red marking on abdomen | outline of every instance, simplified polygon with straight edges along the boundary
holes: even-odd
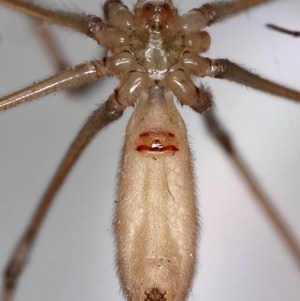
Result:
[[[137,144],[136,150],[140,152],[171,152],[173,153],[179,150],[178,141],[175,135],[174,134],[163,130],[157,129],[156,130],[152,130],[140,134],[138,139]]]

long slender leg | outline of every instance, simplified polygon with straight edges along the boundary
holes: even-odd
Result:
[[[110,50],[116,47],[127,46],[129,42],[127,34],[120,30],[111,27],[107,25],[97,16],[80,13],[68,12],[61,10],[54,10],[47,8],[28,2],[17,0],[0,0],[0,2],[12,8],[20,11],[38,19],[49,22],[83,33],[97,41],[101,45]]]
[[[200,10],[205,11],[205,13],[208,17],[207,21],[207,25],[211,25],[218,22],[247,9],[249,9],[258,5],[269,2],[274,0],[238,0],[240,1],[220,2],[212,3],[203,5],[200,9]]]
[[[247,86],[251,87],[255,89],[279,96],[298,102],[300,101],[300,92],[287,88],[286,87],[272,82],[259,76],[232,62],[226,59],[217,59],[212,62],[211,70],[213,71],[211,75],[216,78],[224,79],[238,83]]]
[[[32,27],[34,32],[36,32],[45,48],[47,52],[50,59],[55,67],[58,73],[59,72],[68,68],[72,67],[60,44],[56,41],[56,36],[45,22],[32,18]],[[76,94],[76,95],[85,93],[87,89],[91,89],[92,86],[98,84],[98,82],[89,82],[76,87],[68,89],[68,93],[72,94]]]
[[[193,73],[198,76],[203,77],[207,76],[216,78],[225,79],[231,81],[262,91],[289,99],[298,102],[300,101],[300,92],[293,90],[263,78],[232,62],[227,59],[218,59],[214,60],[191,54],[185,54],[181,58],[184,65]]]
[[[247,165],[242,158],[236,149],[230,137],[224,129],[214,114],[213,109],[203,115],[205,119],[207,127],[217,142],[229,157],[234,166],[235,166],[247,183],[249,188],[254,195],[256,200],[276,230],[276,231],[290,251],[298,265],[300,266],[300,247],[296,239],[274,206],[271,201],[257,181]]]
[[[128,72],[128,76],[123,79],[114,93],[110,95],[108,101],[98,108],[87,121],[75,139],[61,163],[45,193],[25,233],[18,244],[6,270],[5,278],[4,289],[1,301],[10,301],[14,290],[16,281],[23,269],[32,247],[37,234],[52,202],[57,192],[76,161],[89,143],[101,129],[122,116],[124,110],[129,106],[133,105],[139,97],[144,89],[148,79],[146,72]],[[108,69],[107,73],[110,74],[112,68],[116,63],[117,56],[112,56],[105,61],[106,68]],[[100,60],[100,64],[103,68],[104,63]],[[12,103],[16,102],[13,97],[11,99]],[[136,83],[132,88],[132,82]],[[127,62],[130,64],[130,58]]]
[[[287,34],[291,35],[295,37],[300,37],[300,31],[289,30],[279,26],[272,24],[266,24],[267,27],[276,31]]]
[[[60,10],[55,10],[43,7],[33,3],[19,0],[0,0],[0,2],[12,8],[32,16],[33,17],[46,21],[54,23],[58,25],[63,26],[82,33],[86,33],[86,23],[87,15],[82,13],[78,13],[68,12]]]
[[[281,85],[275,83],[251,72],[244,68],[226,59],[220,59],[214,60],[207,58],[190,54],[182,56],[182,62],[195,74],[202,77],[208,76],[216,78],[224,79],[259,90],[265,92],[286,98],[299,102],[300,100],[300,92],[293,90]]]
[[[27,229],[18,244],[8,265],[5,273],[4,286],[1,298],[1,301],[7,301],[11,300],[13,294],[16,286],[16,282],[24,267],[29,255],[38,232],[51,204],[52,203],[57,192],[66,178],[69,172],[86,147],[100,130],[107,126],[107,125],[121,117],[123,110],[117,108],[108,101],[96,110],[87,121],[73,142],[61,163],[49,186],[41,200],[39,205],[35,212]]]
[[[66,89],[74,88],[79,86],[101,78],[106,74],[106,70],[103,61],[91,61],[73,67],[69,69],[63,71],[57,74],[42,81],[32,85],[19,91],[11,94],[0,99],[0,111],[3,111],[24,103],[29,102],[36,99],[61,90]]]
[[[32,20],[33,30],[36,32],[45,48],[50,59],[58,72],[72,67],[60,44],[56,41],[56,36],[46,24],[42,21],[35,19]],[[70,89],[68,92],[73,94],[84,93],[88,87],[89,90],[92,85],[98,84],[95,82],[89,82],[81,85]],[[100,56],[100,50],[99,53]]]
[[[272,82],[259,76],[232,62],[226,59],[219,59],[213,61],[212,71],[214,69],[214,77],[219,78],[226,79],[252,88],[272,94],[293,100],[299,103],[300,99],[300,92],[298,92]]]
[[[33,18],[32,23],[32,27],[35,32],[36,32],[45,48],[49,57],[53,63],[57,71],[65,70],[66,69],[71,66],[68,61],[67,57],[66,56],[63,52],[61,45],[56,41],[55,36],[51,31],[46,25],[45,23],[39,20]]]
[[[215,2],[209,3],[202,5],[199,9],[194,9],[185,14],[181,16],[181,22],[182,30],[187,32],[191,32],[195,30],[204,28],[211,25],[237,14],[247,9],[249,9],[258,5],[272,1],[274,0],[240,0],[238,1],[234,0],[227,2]]]

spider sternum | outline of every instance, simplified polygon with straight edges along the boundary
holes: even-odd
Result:
[[[167,26],[163,28],[155,30],[155,31],[146,26],[141,27],[133,31],[130,38],[130,48],[135,57],[136,61],[144,67],[152,79],[161,80],[170,68],[177,63],[184,47],[183,43],[183,39],[181,35],[178,35],[178,30],[172,30]]]

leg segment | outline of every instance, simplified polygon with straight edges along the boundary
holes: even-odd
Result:
[[[292,100],[300,103],[300,92],[293,90],[272,82],[252,73],[240,66],[226,59],[211,60],[211,73],[209,76],[217,78],[225,79],[231,81],[262,91]]]
[[[184,65],[191,73],[200,77],[208,76],[216,78],[225,79],[231,81],[262,91],[292,100],[299,102],[300,100],[300,92],[287,88],[284,86],[275,83],[261,77],[230,61],[226,59],[220,59],[214,60],[189,53],[187,53],[182,55],[181,60]]]
[[[53,64],[57,72],[59,72],[68,68],[72,67],[60,44],[55,38],[56,37],[47,24],[44,22],[37,19],[32,19],[32,25],[33,31],[38,35],[47,52],[49,57]],[[73,94],[83,94],[86,90],[91,88],[92,86],[97,84],[97,82],[90,82],[86,84],[83,84],[79,87],[77,86],[68,90],[68,93]]]
[[[0,98],[0,111],[3,111],[24,103],[29,102],[36,99],[61,90],[73,88],[90,82],[102,78],[107,72],[103,61],[91,61],[73,67],[63,71],[49,78],[7,96]]]
[[[101,45],[111,50],[115,47],[128,46],[128,39],[127,34],[119,30],[106,25],[99,17],[91,15],[68,12],[60,10],[54,10],[37,5],[30,2],[26,2],[21,0],[0,0],[0,2],[12,8],[27,14],[38,19],[49,22],[83,33],[96,40]]]
[[[276,231],[290,251],[290,252],[299,266],[300,266],[300,247],[296,239],[282,218],[279,214],[269,198],[258,183],[254,176],[249,169],[234,146],[232,141],[214,114],[213,109],[203,115],[205,119],[208,128],[210,132],[217,142],[226,153],[229,157],[234,166],[235,166],[248,185],[249,188],[254,195],[256,200],[266,216],[272,224]]]
[[[1,3],[21,12],[25,13],[33,17],[72,29],[79,32],[86,33],[86,20],[88,16],[85,14],[81,14],[59,10],[54,10],[47,8],[43,7],[33,3],[20,0],[0,0],[0,4]]]
[[[51,31],[46,25],[45,23],[39,20],[35,19],[33,19],[32,26],[33,29],[39,37],[45,47],[45,48],[57,71],[61,71],[66,69],[70,67],[71,65],[69,64],[67,59],[63,52],[63,51],[59,44],[55,38],[55,36]]]
[[[96,134],[110,123],[121,117],[123,110],[118,108],[108,101],[97,109],[87,121],[79,133],[70,147],[40,202],[35,212],[27,229],[20,240],[6,269],[2,295],[0,299],[2,301],[11,301],[15,289],[17,280],[22,272],[27,261],[34,243],[35,239],[47,213],[53,201],[56,194],[63,183],[74,164],[87,146],[95,136]]]
[[[56,194],[63,183],[74,164],[87,146],[99,131],[112,122],[121,117],[125,108],[134,104],[139,97],[147,82],[147,74],[143,72],[130,72],[126,78],[122,80],[119,86],[109,98],[109,100],[97,109],[88,120],[75,139],[64,158],[40,202],[28,227],[17,246],[9,263],[5,274],[4,285],[4,289],[0,301],[10,301],[16,286],[16,282],[22,271],[28,258],[37,234],[52,203]],[[111,57],[112,61],[116,62],[115,58]]]
[[[300,31],[295,31],[286,29],[273,24],[267,24],[266,26],[269,28],[279,32],[291,35],[295,37],[300,37]]]
[[[192,81],[186,75],[182,70],[179,69],[169,73],[167,77],[168,84],[172,91],[178,99],[181,104],[190,106],[194,110],[199,113],[205,112],[212,107],[212,98],[210,92],[204,89],[205,88],[200,88],[196,87]]]
[[[103,8],[105,16],[108,21],[109,24],[112,25],[117,28],[126,32],[126,33],[130,33],[130,32],[134,25],[135,17],[131,11],[120,0],[110,0],[106,1]]]
[[[229,2],[217,2],[209,3],[202,5],[199,9],[194,9],[183,15],[180,17],[182,30],[186,33],[190,32],[197,31],[227,18],[239,13],[243,11],[264,3],[272,1],[273,0],[240,0],[238,1],[234,0]]]

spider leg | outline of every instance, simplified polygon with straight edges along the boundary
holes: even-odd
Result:
[[[37,34],[43,45],[44,45],[48,55],[51,60],[57,71],[61,71],[66,69],[70,67],[71,65],[68,61],[68,60],[65,54],[64,56],[63,50],[61,46],[57,41],[54,34],[48,27],[44,22],[36,19],[32,19],[32,28],[36,34]]]
[[[298,102],[300,102],[300,92],[293,90],[263,78],[234,63],[227,59],[218,59],[214,60],[189,53],[182,54],[181,61],[194,75],[201,77],[207,76],[216,78],[225,79],[231,81],[262,91],[282,97]]]
[[[55,10],[48,8],[43,7],[39,5],[33,3],[20,0],[0,0],[0,3],[4,4],[16,10],[20,11],[29,15],[36,18],[63,26],[82,33],[86,33],[86,20],[88,17],[88,15],[82,13],[78,13],[68,12],[61,10]]]
[[[227,59],[218,59],[214,60],[189,53],[182,54],[181,61],[190,72],[197,76],[202,77],[206,76],[223,79],[241,84],[262,91],[282,97],[298,102],[300,102],[300,92],[293,90],[263,78],[232,62]],[[193,107],[190,102],[186,101],[182,103]],[[176,78],[174,76],[174,81],[178,83],[180,81]],[[181,99],[176,92],[174,93],[179,99]],[[169,77],[176,73],[172,72]],[[172,90],[174,85],[171,82]],[[199,109],[195,111],[200,112]],[[177,74],[179,72],[176,69]],[[186,99],[190,99],[187,96]]]
[[[287,88],[284,86],[275,83],[261,77],[230,61],[226,59],[219,59],[215,60],[211,60],[211,72],[210,76],[217,78],[225,79],[231,81],[259,90],[282,97],[298,102],[300,102],[300,92]]]
[[[87,146],[92,140],[96,134],[109,124],[122,116],[124,110],[135,103],[146,86],[148,77],[146,73],[142,71],[127,72],[129,73],[121,81],[117,89],[110,95],[108,100],[95,111],[87,121],[71,145],[54,176],[40,202],[35,212],[27,229],[18,244],[8,265],[5,273],[4,286],[1,301],[10,301],[14,292],[17,280],[23,270],[38,232],[47,213],[49,208],[53,201],[56,194],[63,183],[74,164]],[[105,59],[105,61],[92,61],[75,67],[75,74],[72,68],[62,72],[57,75],[42,82],[20,91],[2,99],[2,110],[7,109],[22,102],[31,100],[54,92],[53,84],[59,86],[59,90],[81,84],[105,75],[112,75],[120,68],[124,70],[124,66],[119,66],[119,56],[117,55]],[[131,57],[128,53],[128,58],[123,58],[123,65],[131,66]],[[63,79],[58,82],[56,78],[62,75]],[[80,68],[83,68],[84,72],[80,72]],[[39,90],[36,92],[31,90]],[[40,86],[44,88],[45,92]]]
[[[57,40],[55,34],[48,25],[44,22],[34,18],[32,18],[32,25],[33,31],[37,34],[47,53],[56,71],[59,72],[68,68],[72,67],[60,44]],[[79,94],[83,95],[87,89],[91,89],[94,86],[98,85],[98,81],[94,81],[69,89],[67,92],[74,95],[79,95]],[[100,51],[99,54],[100,56]]]
[[[103,6],[103,10],[105,15],[105,17],[108,21],[108,23],[114,27],[122,30],[129,34],[134,26],[135,20],[135,15],[129,10],[127,6],[122,3],[122,1],[118,0],[106,0]]]
[[[81,13],[68,12],[61,10],[54,10],[31,3],[19,0],[0,0],[1,3],[38,19],[45,21],[83,33],[97,41],[99,45],[101,45],[110,50],[112,50],[118,47],[124,47],[128,46],[128,35],[124,32],[118,29],[116,29],[107,25],[98,17],[94,15],[89,15]]]
[[[192,10],[185,14],[180,17],[181,23],[181,28],[184,33],[187,33],[199,30],[223,20],[227,18],[237,14],[247,9],[249,9],[258,5],[269,2],[274,0],[238,0],[240,1],[218,2],[214,2],[205,4],[198,8]]]
[[[279,26],[272,24],[266,24],[266,28],[267,27],[276,31],[287,34],[291,35],[295,37],[300,37],[300,31],[289,30]]]
[[[211,110],[203,115],[208,129],[219,145],[226,153],[233,164],[237,169],[248,185],[249,188],[254,195],[256,201],[275,229],[277,233],[281,238],[300,267],[300,247],[295,237],[272,203],[272,202],[268,196],[261,187],[235,147],[230,137],[222,125],[218,120],[213,110]]]
[[[16,282],[22,271],[29,256],[38,232],[45,217],[52,203],[57,192],[63,183],[74,164],[87,146],[99,131],[101,130],[109,124],[121,117],[123,113],[123,109],[117,107],[109,100],[100,106],[89,118],[73,142],[66,154],[46,191],[41,200],[35,212],[27,229],[21,238],[15,249],[6,269],[2,294],[1,301],[7,301],[11,300],[13,294],[16,286]]]
[[[104,62],[100,60],[101,61],[90,61],[73,67],[63,71],[53,76],[32,85],[21,90],[6,96],[0,99],[0,111],[3,111],[24,103],[29,102],[36,99],[61,90],[66,89],[74,88],[79,86],[101,78],[107,73]]]
[[[211,93],[207,90],[203,88],[199,88],[195,86],[193,82],[189,79],[183,71],[179,69],[170,72],[167,76],[167,82],[172,91],[182,105],[188,105],[194,110],[199,113],[203,113],[210,109],[212,105],[212,98]]]

